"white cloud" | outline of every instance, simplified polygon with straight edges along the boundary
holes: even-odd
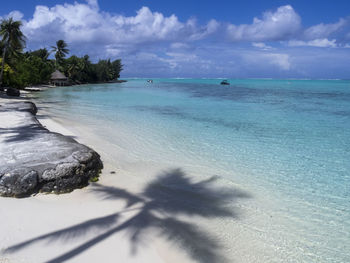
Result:
[[[290,57],[288,54],[282,53],[275,53],[255,52],[251,52],[245,51],[247,52],[242,52],[241,56],[246,66],[247,66],[258,69],[259,70],[262,68],[268,68],[267,64],[268,65],[272,66],[272,68],[276,68],[283,71],[287,71],[291,69]]]
[[[109,30],[111,30],[112,35],[120,39],[118,40],[136,42],[150,41],[163,40],[170,40],[176,38],[180,34],[186,29],[186,24],[180,22],[176,16],[172,15],[169,17],[164,17],[163,14],[156,12],[153,13],[148,7],[143,7],[137,11],[137,15],[133,17],[116,16],[110,18]]]
[[[239,25],[228,25],[227,30],[230,39],[234,41],[272,41],[289,39],[291,36],[295,36],[301,29],[301,20],[299,16],[290,5],[288,5],[279,7],[275,12],[264,12],[262,19],[256,18],[253,19],[253,23],[249,25],[245,24]]]
[[[23,13],[19,12],[21,11],[15,10],[13,11],[12,11],[9,13],[5,15],[1,15],[0,13],[0,20],[4,19],[13,18],[15,20],[22,20],[24,16]]]
[[[98,9],[98,0],[87,0],[85,1],[89,4],[88,5],[96,9]]]
[[[124,61],[125,65],[126,65],[124,73],[133,76],[137,71],[136,75],[141,76],[157,76],[165,74],[169,77],[169,75],[174,77],[179,76],[185,76],[189,77],[198,76],[202,76],[206,74],[213,73],[213,65],[209,59],[202,59],[199,55],[188,52],[167,52],[163,55],[158,55],[154,53],[148,52],[138,52],[140,53],[133,54],[127,57]]]
[[[11,17],[15,20],[22,20],[23,16],[24,16],[23,13],[22,13],[19,11],[15,10],[9,13],[9,14],[5,16],[5,18],[9,18]]]
[[[211,20],[208,24],[202,27],[198,27],[194,21],[180,22],[178,18],[174,15],[167,17],[158,12],[153,12],[147,7],[143,7],[133,16],[114,15],[105,12],[99,11],[97,0],[88,0],[86,4],[79,3],[59,5],[50,8],[46,6],[37,6],[33,16],[30,20],[24,22],[23,31],[33,42],[53,42],[58,39],[63,39],[70,43],[82,43],[86,42],[105,45],[109,45],[121,43],[138,44],[138,43],[162,41],[175,41],[179,39],[190,40],[197,40],[205,37],[214,32],[219,25],[215,20]]]
[[[315,47],[330,47],[334,48],[337,47],[336,40],[337,39],[329,40],[325,38],[323,39],[317,39],[308,41],[294,40],[289,41],[288,44],[289,46],[294,47],[306,46]]]
[[[281,68],[279,69],[285,70],[289,70],[291,66],[291,64],[289,60],[290,58],[288,54],[280,54],[276,53],[274,54],[266,54],[265,56],[269,62],[271,64],[276,65]]]
[[[337,23],[330,24],[326,24],[322,23],[308,28],[304,31],[304,37],[309,40],[316,39],[327,38],[327,37],[341,29],[341,28],[347,24],[347,22],[345,19],[341,18]]]
[[[186,43],[179,42],[175,42],[171,44],[170,47],[172,49],[188,49],[191,47]]]
[[[266,43],[260,42],[254,42],[253,41],[252,46],[263,50],[268,50],[272,49],[272,47],[268,45],[264,44]]]
[[[348,65],[350,53],[348,52],[350,36],[349,30],[350,18],[340,19],[336,24],[320,24],[304,29],[301,24],[301,19],[294,9],[288,5],[279,7],[275,10],[266,12],[259,18],[254,18],[252,24],[226,24],[220,21],[212,20],[205,24],[200,24],[194,19],[182,21],[175,15],[166,16],[159,12],[152,11],[147,7],[143,7],[131,16],[109,13],[99,9],[98,0],[79,0],[70,4],[61,4],[53,6],[36,6],[34,14],[31,18],[24,20],[22,12],[14,11],[2,18],[12,16],[16,19],[21,19],[23,23],[22,29],[27,38],[27,45],[29,49],[52,46],[59,38],[67,41],[72,54],[80,55],[89,54],[92,59],[103,58],[122,58],[125,70],[122,75],[133,76],[211,76],[262,77],[267,76],[294,77],[298,68],[322,77],[340,72],[345,76],[349,76]],[[343,47],[338,49],[286,48],[286,44],[290,47]],[[328,69],[327,62],[333,59],[332,67],[337,67],[337,71]],[[316,69],[322,67],[322,72]],[[247,42],[242,44],[237,42]]]
[[[216,32],[220,26],[220,23],[218,22],[214,19],[211,19],[205,26],[198,28],[200,29],[194,30],[197,32],[190,36],[190,40],[199,40],[207,37],[212,34]],[[195,21],[193,19],[188,21],[194,24],[192,24],[193,28],[197,28]]]
[[[194,54],[178,53],[180,52],[174,53],[176,52],[169,52],[165,54],[169,57],[167,58],[161,58],[161,62],[162,61],[169,63],[171,69],[173,69],[184,63],[193,62],[199,58]]]
[[[222,42],[228,34],[229,40],[236,42],[245,41],[251,41],[253,47],[268,51],[273,48],[262,41],[289,41],[288,46],[306,46],[333,47],[337,44],[333,40],[329,40],[325,37],[321,38],[313,38],[318,36],[331,34],[342,28],[347,23],[345,19],[341,19],[335,24],[321,24],[313,26],[303,31],[300,17],[290,5],[282,6],[273,11],[267,11],[259,18],[255,17],[252,24],[233,25],[233,24],[226,25],[213,19],[203,25],[198,25],[196,19],[190,19],[186,21],[180,21],[176,15],[165,16],[161,13],[152,11],[147,7],[140,8],[133,17],[109,13],[99,10],[98,0],[85,0],[85,3],[74,2],[73,4],[59,4],[52,7],[40,5],[36,7],[32,18],[23,21],[23,32],[27,36],[28,47],[33,49],[40,47],[53,45],[59,38],[67,41],[72,52],[80,53],[78,51],[96,55],[100,54],[117,56],[133,52],[139,48],[152,45],[156,47],[165,43],[172,49],[180,49],[180,42],[183,50],[188,48],[188,43],[210,38],[218,42]],[[12,16],[16,19],[23,19],[23,14],[17,10],[6,16]]]

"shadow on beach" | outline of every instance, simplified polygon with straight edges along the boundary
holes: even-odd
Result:
[[[132,254],[136,254],[141,245],[145,245],[151,230],[164,240],[177,245],[189,255],[194,261],[207,263],[227,261],[221,252],[222,246],[218,240],[196,224],[196,218],[230,218],[234,219],[238,218],[238,214],[230,208],[238,199],[251,197],[246,193],[236,189],[212,187],[217,177],[197,182],[192,182],[181,169],[173,169],[162,174],[145,186],[140,194],[133,194],[124,189],[96,184],[92,184],[92,192],[103,200],[123,200],[125,204],[124,209],[106,216],[93,219],[62,229],[36,237],[9,247],[3,253],[15,253],[20,250],[29,247],[37,242],[44,241],[48,242],[61,241],[65,242],[80,238],[90,232],[98,230],[99,234],[70,250],[48,261],[50,263],[64,262],[80,254],[121,231],[126,234],[130,242]],[[179,216],[190,216],[191,220],[178,219]],[[132,216],[125,217],[121,215],[132,212]]]

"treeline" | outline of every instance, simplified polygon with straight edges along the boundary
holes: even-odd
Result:
[[[88,55],[81,57],[73,56],[66,58],[69,50],[65,41],[61,40],[57,41],[55,46],[52,46],[50,50],[45,48],[32,51],[23,52],[25,44],[25,38],[20,29],[21,21],[13,21],[11,18],[6,20],[2,20],[0,27],[0,34],[1,38],[0,45],[0,62],[1,66],[0,81],[0,86],[6,86],[18,88],[22,88],[28,86],[40,84],[48,84],[52,73],[56,70],[60,71],[68,77],[71,84],[110,82],[118,79],[122,70],[121,60],[119,59],[113,61],[109,60],[99,60],[98,63],[92,63]],[[54,59],[49,58],[51,54],[54,54]]]
[[[106,82],[113,81],[119,78],[122,67],[121,60],[119,59],[112,61],[110,59],[106,60],[99,60],[97,64],[91,63],[88,54],[82,57],[78,57],[73,55],[67,59],[63,60],[58,69],[62,72],[64,72],[67,77],[76,83],[91,83]]]

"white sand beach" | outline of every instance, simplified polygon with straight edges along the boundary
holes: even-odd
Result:
[[[25,0],[3,1],[0,10],[0,263],[149,263],[291,263],[350,262],[350,14],[350,1],[242,1],[200,1],[173,1]]]
[[[131,192],[137,189],[137,182],[129,178],[123,181],[121,176],[116,174],[110,175],[108,171],[116,169],[106,162],[105,167],[97,186],[93,184],[87,188],[76,190],[71,193],[58,195],[52,194],[40,194],[26,198],[0,198],[0,205],[1,223],[0,229],[1,237],[0,246],[2,250],[0,256],[0,262],[62,262],[68,260],[75,262],[113,262],[117,261],[124,262],[178,262],[179,258],[183,263],[188,261],[176,247],[170,247],[162,242],[153,232],[145,229],[143,235],[147,235],[137,252],[133,247],[127,236],[128,229],[112,230],[132,218],[138,211],[140,205],[126,207],[128,199],[121,196],[119,201],[118,196],[113,197],[113,188],[111,193],[99,191],[100,188],[114,186]],[[50,130],[69,136],[76,136],[70,130],[49,118],[39,120]],[[11,124],[11,119],[5,119],[6,123]],[[5,102],[12,102],[10,99]],[[3,103],[6,99],[1,99]],[[91,245],[87,244],[92,241]],[[72,255],[68,254],[73,251]]]
[[[128,150],[116,145],[110,145],[107,139],[100,138],[78,123],[50,115],[40,104],[37,119],[49,130],[73,137],[78,141],[91,147],[101,155],[104,166],[98,182],[66,194],[40,194],[26,198],[0,198],[0,212],[2,216],[0,248],[0,262],[162,262],[262,262],[266,259],[280,259],[289,256],[275,250],[273,238],[268,242],[267,231],[275,231],[269,214],[258,208],[252,194],[235,185],[225,185],[217,178],[208,176],[198,177],[193,169],[179,166],[139,160],[132,160],[124,154]]]

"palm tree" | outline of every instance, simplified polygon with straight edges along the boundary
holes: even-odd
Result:
[[[20,28],[22,24],[21,21],[14,21],[13,18],[8,18],[10,19],[6,19],[2,20],[0,27],[0,36],[2,36],[1,42],[3,48],[2,53],[2,57],[0,77],[0,87],[2,84],[3,74],[4,72],[5,60],[7,53],[12,53],[10,54],[16,55],[20,52],[21,52],[24,47],[25,43],[25,37],[21,31]]]
[[[69,78],[75,81],[77,76],[77,75],[81,74],[84,67],[83,60],[83,59],[77,57],[77,56],[73,56],[68,59],[67,58],[68,69],[67,71]]]
[[[55,52],[56,66],[57,69],[57,64],[61,62],[64,57],[69,53],[69,49],[67,49],[67,43],[63,40],[59,40],[56,42],[56,46],[52,46],[52,52]]]
[[[42,48],[31,52],[31,54],[36,56],[40,58],[44,61],[47,61],[50,54],[50,53],[46,48]]]

